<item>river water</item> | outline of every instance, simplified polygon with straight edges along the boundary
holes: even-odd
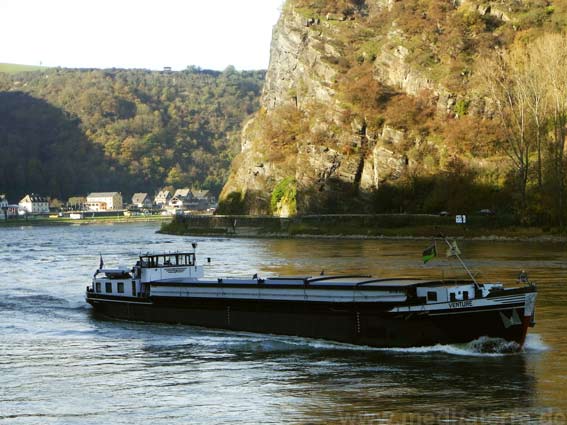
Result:
[[[279,240],[176,237],[156,234],[156,224],[125,224],[58,227],[0,228],[0,423],[12,424],[264,424],[424,424],[567,423],[567,251],[562,244],[472,241],[459,243],[468,264],[485,279],[513,281],[523,267],[538,284],[537,325],[531,331],[524,352],[511,355],[480,343],[422,348],[382,350],[293,337],[238,333],[179,326],[94,319],[83,292],[98,265],[101,252],[106,265],[132,265],[138,253],[187,250],[196,239],[200,256],[213,258],[206,274],[214,276],[250,276],[257,271],[261,274],[312,274],[340,272],[361,272],[381,276],[449,276],[463,273],[445,258],[422,265],[420,256],[428,241],[324,240]]]

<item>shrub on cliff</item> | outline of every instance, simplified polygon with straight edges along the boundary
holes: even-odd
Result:
[[[292,177],[287,177],[277,184],[272,192],[270,203],[272,214],[282,216],[292,216],[297,214],[297,181]]]

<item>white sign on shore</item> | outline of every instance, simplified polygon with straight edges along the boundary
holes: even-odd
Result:
[[[455,221],[456,219],[456,224],[466,224],[466,215],[456,215]]]

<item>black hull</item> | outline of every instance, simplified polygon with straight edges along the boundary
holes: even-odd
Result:
[[[523,345],[529,321],[524,318],[524,304],[514,306],[523,323],[505,326],[501,313],[510,316],[510,310],[499,309],[455,312],[432,316],[411,314],[391,313],[387,311],[391,306],[375,303],[362,303],[340,304],[305,302],[288,302],[210,299],[162,298],[145,302],[140,299],[126,298],[121,300],[89,294],[87,300],[97,312],[111,318],[127,320],[191,325],[230,330],[309,337],[383,348],[423,346],[469,342],[484,336],[500,338]]]

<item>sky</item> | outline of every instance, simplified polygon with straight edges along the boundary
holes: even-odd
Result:
[[[0,0],[0,63],[89,68],[143,68],[160,70],[168,66],[175,70],[182,70],[191,64],[206,69],[222,70],[231,64],[239,70],[266,69],[269,61],[269,49],[272,28],[279,16],[284,0]]]

